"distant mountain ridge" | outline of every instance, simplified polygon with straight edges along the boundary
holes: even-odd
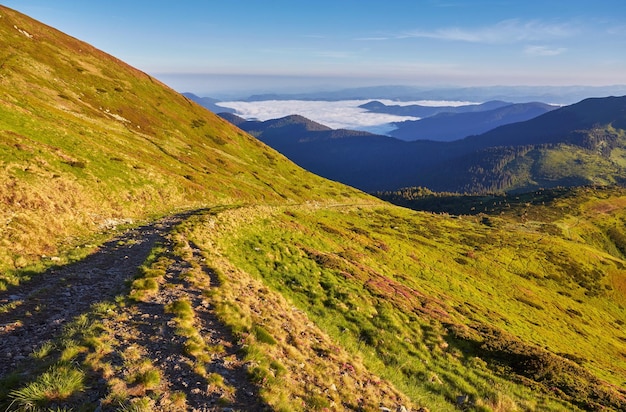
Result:
[[[414,186],[422,186],[437,191],[460,192],[527,191],[542,187],[571,186],[590,184],[612,184],[626,182],[626,155],[622,149],[626,147],[626,97],[588,98],[576,104],[556,109],[530,120],[501,126],[486,133],[451,142],[418,141],[406,142],[394,138],[356,132],[326,130],[317,125],[317,130],[311,130],[310,121],[299,116],[290,116],[279,121],[261,122],[239,121],[238,127],[250,132],[303,167],[327,178],[345,183],[370,192]],[[343,138],[332,138],[339,135]]]
[[[229,113],[234,113],[235,110],[227,107],[223,107],[216,104],[221,100],[208,97],[200,97],[192,93],[187,92],[182,94],[184,96],[206,108],[214,113],[220,112]]]
[[[297,142],[323,141],[325,140],[346,138],[351,137],[370,137],[378,139],[393,139],[387,136],[379,135],[363,131],[344,129],[334,129],[313,121],[300,115],[291,115],[276,119],[272,119],[264,121],[252,120],[246,120],[236,115],[227,113],[219,113],[221,117],[256,137],[263,136],[263,139],[286,139],[285,142],[295,142],[293,136],[299,136]]]
[[[445,105],[439,106],[433,106],[413,104],[411,105],[387,105],[379,101],[374,101],[358,106],[371,112],[391,114],[401,116],[413,116],[422,118],[434,116],[441,113],[471,113],[492,110],[513,104],[503,101],[494,100],[483,103],[471,104],[466,104],[458,106]]]
[[[473,87],[426,87],[389,85],[382,86],[359,87],[328,91],[293,93],[275,93],[259,94],[241,98],[241,100],[252,101],[275,100],[326,100],[330,101],[345,100],[355,100],[386,99],[402,101],[436,100],[441,101],[470,101],[483,102],[493,100],[504,100],[514,103],[523,103],[533,101],[539,101],[554,104],[571,104],[592,96],[626,95],[626,85],[596,86],[495,86]]]
[[[579,136],[581,132],[599,127],[608,126],[618,129],[626,129],[626,96],[618,97],[611,96],[603,98],[590,98],[573,105],[563,107],[538,117],[519,124],[504,125],[480,136],[469,137],[470,142],[479,142],[484,146],[500,145],[503,141],[508,145],[537,144],[549,144],[560,143],[564,138],[566,142],[572,142],[572,136]]]
[[[452,141],[476,134],[480,134],[502,125],[528,120],[559,107],[539,102],[521,103],[510,103],[502,101],[490,101],[480,104],[475,104],[456,106],[393,105],[386,105],[376,100],[359,106],[375,113],[383,113],[401,116],[411,116],[420,117],[420,120],[398,122],[394,124],[399,127],[388,134],[405,141],[421,140]]]
[[[408,141],[417,140],[454,141],[462,138],[483,133],[503,125],[525,121],[536,117],[549,111],[556,109],[557,107],[538,102],[512,104],[485,111],[456,113],[452,112],[444,112],[416,121],[407,121],[395,123],[398,128],[388,133],[394,137]]]

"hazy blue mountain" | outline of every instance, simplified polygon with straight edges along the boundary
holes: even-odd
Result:
[[[479,136],[468,137],[467,141],[479,144],[484,147],[501,145],[505,144],[509,146],[535,144],[554,144],[564,142],[570,143],[574,142],[578,143],[585,131],[607,127],[617,129],[626,129],[626,96],[618,97],[610,97],[601,98],[590,98],[573,105],[566,106],[524,122],[501,126]]]
[[[274,135],[285,136],[291,136],[290,138],[297,136],[304,136],[310,132],[322,132],[334,131],[331,128],[315,122],[299,115],[292,115],[277,119],[271,119],[266,121],[250,120],[246,120],[236,115],[230,114],[219,114],[224,118],[252,135],[257,136],[263,134],[266,138]]]
[[[420,140],[449,141],[457,140],[472,135],[480,134],[503,125],[529,120],[559,107],[535,102],[529,103],[509,104],[492,110],[463,112],[444,112],[438,113],[433,116],[414,121],[395,122],[397,129],[390,132],[391,136],[407,141]]]
[[[430,117],[442,113],[471,113],[485,111],[511,105],[511,103],[502,101],[490,101],[479,104],[473,104],[457,106],[440,106],[410,105],[387,105],[378,101],[373,101],[359,106],[371,112],[390,114],[401,116],[411,116],[423,118]]]
[[[342,129],[335,130],[298,115],[293,115],[266,121],[247,121],[231,114],[218,114],[225,119],[277,150],[302,167],[321,176],[344,182],[365,190],[398,185],[387,172],[394,170],[389,165],[400,161],[399,156],[404,157],[406,143],[392,137],[372,134],[367,132]],[[402,170],[412,166],[410,156],[405,158],[406,166]]]
[[[251,101],[274,100],[326,100],[330,101],[345,100],[357,100],[386,99],[402,101],[436,100],[443,101],[461,101],[484,102],[492,100],[501,100],[516,103],[538,101],[550,104],[572,104],[586,98],[594,96],[626,95],[626,85],[615,85],[613,86],[500,86],[478,87],[446,87],[382,86],[351,88],[341,90],[298,93],[283,93],[256,95],[241,99]]]
[[[440,142],[421,140],[408,142],[386,136],[347,130],[333,130],[297,115],[264,122],[248,121],[228,115],[242,129],[248,131],[301,166],[322,176],[371,192],[413,186],[423,186],[437,191],[460,192],[512,191],[529,191],[540,187],[571,186],[590,184],[612,184],[626,182],[626,129],[626,97],[617,97],[587,99],[576,104],[553,110],[528,121],[501,126],[486,133],[451,142]]]
[[[232,108],[222,107],[215,104],[221,101],[220,100],[208,97],[200,97],[192,93],[182,93],[184,96],[197,103],[214,113],[233,113],[236,111]]]

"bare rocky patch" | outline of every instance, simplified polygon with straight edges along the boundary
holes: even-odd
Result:
[[[181,405],[176,405],[170,400],[178,394],[184,394],[185,407],[193,411],[230,410],[265,410],[266,406],[259,400],[258,390],[247,378],[247,365],[242,359],[238,346],[228,328],[218,321],[211,303],[202,291],[212,286],[211,271],[203,264],[200,252],[194,245],[185,244],[188,254],[184,257],[170,253],[177,248],[169,237],[163,245],[166,252],[168,264],[163,277],[159,279],[160,286],[158,292],[122,308],[120,312],[104,321],[107,337],[115,342],[115,350],[101,359],[99,363],[113,365],[113,373],[107,377],[108,382],[116,381],[124,386],[131,398],[139,399],[151,394],[156,394],[150,408],[159,410],[177,410]],[[140,353],[142,358],[150,360],[150,367],[157,371],[161,381],[151,391],[134,384],[128,376],[133,373],[133,366],[124,356],[129,350]],[[188,302],[193,315],[190,325],[194,339],[186,335],[175,313],[170,309],[177,302]],[[111,396],[117,387],[111,390],[108,398],[103,403],[103,410],[116,406]]]

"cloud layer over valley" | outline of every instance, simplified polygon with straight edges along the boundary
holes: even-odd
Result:
[[[359,106],[372,101],[368,100],[316,101],[292,100],[269,100],[252,102],[240,101],[219,102],[217,105],[234,109],[237,115],[249,120],[254,119],[262,121],[284,117],[290,115],[297,114],[334,129],[343,129],[362,130],[380,134],[387,134],[396,127],[391,123],[409,120],[419,120],[419,118],[410,116],[399,116],[395,115],[369,112]],[[378,100],[387,105],[410,105],[417,104],[427,106],[457,106],[467,104],[472,104],[472,102],[447,101],[423,101],[399,102],[388,100]]]

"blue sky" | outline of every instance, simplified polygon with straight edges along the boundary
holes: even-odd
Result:
[[[190,0],[170,1],[117,0],[95,1],[71,0],[15,0],[2,3],[96,46],[147,72],[172,83],[175,88],[209,93],[211,88],[243,87],[258,82],[277,88],[329,85],[346,86],[385,84],[432,85],[599,85],[626,84],[626,1],[622,0],[413,0],[409,1],[329,0],[303,1],[265,0]]]

